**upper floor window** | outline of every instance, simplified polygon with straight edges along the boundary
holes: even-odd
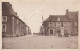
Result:
[[[56,22],[56,26],[57,28],[61,27],[61,22]]]
[[[6,32],[6,25],[4,24],[2,24],[2,32]]]
[[[2,21],[5,22],[7,21],[7,16],[2,16]]]
[[[70,22],[63,22],[63,27],[67,28],[70,27],[70,25],[69,27]]]
[[[49,25],[49,27],[54,27],[54,22],[50,22]]]

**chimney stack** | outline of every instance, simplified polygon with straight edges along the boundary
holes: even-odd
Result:
[[[67,8],[66,13],[67,14],[68,14],[69,10]]]
[[[67,8],[66,12],[67,14],[69,10]]]
[[[64,14],[68,16],[68,14],[69,10],[67,8],[66,10],[66,14]]]

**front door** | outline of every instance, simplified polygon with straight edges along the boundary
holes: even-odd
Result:
[[[53,35],[53,30],[51,28],[50,32],[50,35]]]

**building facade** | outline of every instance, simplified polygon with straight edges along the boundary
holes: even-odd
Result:
[[[66,11],[66,14],[64,15],[50,15],[43,23],[40,29],[40,34],[47,35],[61,36],[75,35],[78,35],[78,12],[74,12],[70,11],[70,13],[67,9]]]
[[[2,2],[2,35],[3,37],[7,37],[8,36],[9,37],[20,36],[28,34],[26,29],[28,26],[18,17],[16,12],[14,12],[14,11],[11,4],[8,2]]]

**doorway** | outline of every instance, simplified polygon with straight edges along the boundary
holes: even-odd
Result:
[[[50,32],[50,35],[53,35],[53,30],[51,28]]]

